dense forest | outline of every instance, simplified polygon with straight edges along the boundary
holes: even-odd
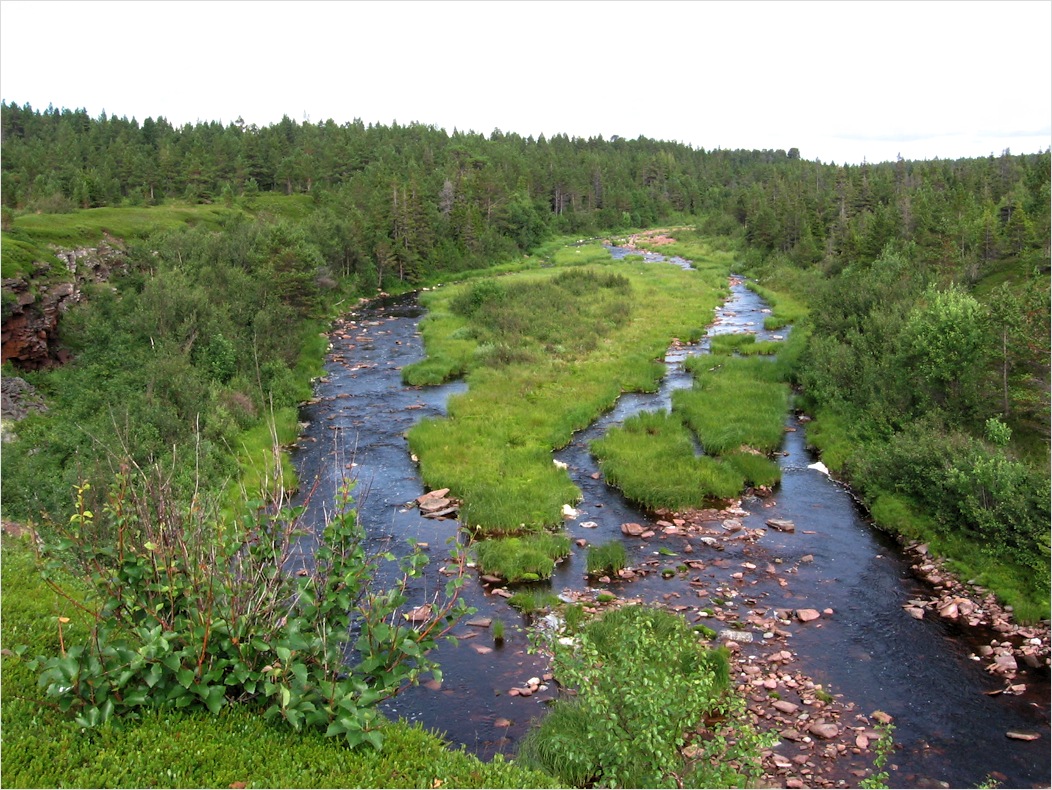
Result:
[[[1047,597],[1048,532],[1050,153],[838,166],[809,161],[797,150],[706,150],[658,140],[449,132],[432,126],[293,121],[287,117],[269,127],[201,122],[176,128],[163,118],[144,120],[2,104],[4,245],[32,242],[31,219],[74,216],[87,223],[88,209],[152,207],[159,217],[172,205],[211,207],[210,219],[124,240],[128,271],[67,315],[61,336],[76,364],[28,377],[54,406],[48,416],[24,421],[4,463],[5,509],[13,518],[68,512],[72,484],[122,454],[141,464],[167,457],[179,470],[172,479],[189,491],[197,478],[228,479],[235,474],[231,451],[269,409],[293,408],[305,396],[304,352],[341,299],[427,284],[462,271],[520,260],[557,236],[587,237],[671,223],[738,240],[742,271],[808,305],[810,343],[794,376],[802,406],[818,416],[812,439],[888,525],[908,533],[920,523],[952,543],[962,534],[1026,573],[1013,584]],[[5,248],[5,278],[25,278],[32,269]],[[4,320],[14,308],[5,286]]]

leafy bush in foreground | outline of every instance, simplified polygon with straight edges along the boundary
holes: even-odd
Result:
[[[336,513],[325,526],[311,565],[295,570],[302,508],[246,509],[237,525],[214,523],[197,507],[184,511],[175,505],[162,481],[137,487],[124,472],[118,476],[98,517],[85,506],[88,483],[78,487],[77,511],[64,535],[44,548],[47,581],[61,593],[66,572],[83,577],[90,592],[86,604],[64,595],[87,613],[92,625],[85,643],[66,645],[59,620],[59,655],[37,657],[31,665],[42,672],[40,682],[62,711],[72,713],[80,727],[93,728],[122,715],[138,715],[145,709],[206,709],[215,715],[232,703],[252,703],[262,708],[266,718],[284,719],[294,728],[317,728],[354,746],[367,743],[380,748],[382,738],[376,704],[428,673],[440,677],[439,668],[425,654],[465,611],[457,596],[463,575],[451,579],[445,597],[403,613],[409,579],[419,574],[427,558],[417,550],[401,561],[401,579],[389,589],[375,589],[381,558],[368,556],[349,490],[342,492]]]

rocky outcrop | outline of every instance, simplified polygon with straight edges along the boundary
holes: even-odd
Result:
[[[16,421],[24,418],[31,412],[43,412],[47,410],[43,397],[29,384],[20,377],[3,377],[0,381],[0,415],[1,419]]]
[[[126,261],[115,239],[106,239],[97,246],[70,249],[54,248],[55,254],[64,263],[67,275],[61,278],[55,277],[50,266],[41,263],[37,274],[28,278],[5,279],[2,283],[5,304],[3,325],[0,334],[0,350],[4,362],[10,360],[19,368],[29,370],[51,367],[68,361],[69,352],[57,346],[57,330],[62,315],[72,306],[82,300],[84,284],[106,281],[116,272],[125,271]]]

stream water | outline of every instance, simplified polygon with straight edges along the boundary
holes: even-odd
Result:
[[[894,541],[872,527],[844,487],[810,465],[803,426],[793,418],[787,424],[781,482],[770,498],[743,500],[745,529],[762,529],[767,518],[792,519],[798,527],[794,534],[768,530],[760,541],[729,547],[696,578],[758,607],[831,609],[834,614],[813,627],[795,628],[789,641],[804,672],[864,712],[880,709],[894,716],[896,747],[890,781],[892,787],[973,787],[992,776],[1008,787],[1050,786],[1048,669],[1020,673],[1029,690],[1021,696],[987,696],[1002,686],[972,656],[988,639],[933,617],[915,621],[901,608],[909,598],[929,594]],[[411,296],[373,301],[351,314],[334,332],[324,378],[317,385],[315,399],[302,410],[304,426],[294,458],[303,488],[314,487],[307,516],[320,525],[343,479],[355,478],[359,512],[371,542],[425,542],[433,556],[432,570],[413,592],[422,599],[445,582],[436,570],[448,556],[445,543],[459,528],[456,520],[427,520],[410,503],[424,491],[403,434],[422,417],[442,415],[449,395],[466,387],[458,382],[435,388],[408,388],[401,383],[400,368],[424,356],[417,324],[423,313]],[[444,682],[411,688],[384,706],[387,715],[418,721],[482,757],[514,752],[516,743],[557,692],[553,683],[527,698],[506,693],[547,672],[546,659],[528,651],[527,622],[503,600],[479,584],[467,584],[464,597],[480,616],[503,620],[507,627],[503,645],[495,645],[488,630],[465,625],[458,627],[459,645],[444,644],[436,651]],[[653,516],[639,510],[602,481],[587,444],[633,413],[669,407],[672,390],[692,385],[681,364],[685,355],[706,353],[712,334],[752,331],[762,340],[773,336],[762,328],[767,306],[736,278],[730,300],[718,310],[708,334],[697,344],[669,348],[666,377],[656,394],[624,394],[613,409],[555,454],[584,494],[577,517],[565,523],[571,538],[597,543],[623,538],[633,565],[679,562],[657,550],[682,551],[683,538],[624,539],[619,526],[625,522],[653,523]],[[634,582],[609,585],[621,596],[700,604],[687,576],[665,579],[653,572]],[[587,589],[584,551],[579,549],[554,572],[551,589],[568,593]],[[753,573],[732,580],[744,562],[763,568],[768,562],[791,571],[792,585],[784,587],[771,574]],[[1039,733],[1034,742],[1007,740],[1005,733],[1014,728]]]

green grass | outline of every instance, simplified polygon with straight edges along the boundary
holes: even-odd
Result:
[[[729,355],[736,354],[742,356],[771,356],[777,354],[784,344],[780,341],[757,341],[756,336],[749,334],[724,334],[715,336],[711,339],[710,350],[713,355]]]
[[[59,650],[57,616],[69,616],[65,637],[84,636],[87,625],[72,605],[56,596],[39,578],[32,553],[24,543],[4,538],[2,553],[2,608],[4,656],[2,660],[3,694],[0,698],[4,752],[0,775],[4,787],[226,787],[242,782],[246,787],[558,787],[558,781],[541,772],[526,770],[499,756],[487,764],[460,749],[455,750],[419,725],[393,721],[385,727],[383,751],[351,751],[338,739],[327,739],[317,732],[295,732],[282,724],[265,722],[258,712],[234,705],[217,716],[166,711],[147,713],[141,720],[121,722],[121,726],[85,732],[42,699],[43,693],[23,660],[6,652],[21,644],[28,645],[27,655],[54,654]]]
[[[678,509],[703,506],[709,498],[729,498],[740,492],[744,485],[743,477],[737,470],[715,458],[695,455],[694,443],[689,431],[678,417],[660,411],[641,413],[625,420],[622,426],[611,430],[603,438],[592,442],[591,450],[599,460],[605,481],[622,490],[626,497],[649,508]]]
[[[661,361],[672,337],[696,337],[712,318],[714,308],[726,292],[727,261],[719,258],[710,274],[683,271],[675,267],[614,262],[598,244],[558,249],[550,256],[558,266],[501,276],[496,287],[471,283],[444,287],[425,295],[431,316],[422,329],[431,371],[465,371],[469,390],[450,399],[447,418],[422,421],[409,432],[410,449],[420,458],[422,478],[429,487],[448,487],[462,497],[465,523],[496,535],[562,524],[562,505],[577,502],[579,494],[566,473],[553,467],[550,453],[611,407],[623,391],[654,391],[664,371]],[[516,357],[501,356],[500,346],[515,350]],[[409,370],[405,378],[416,383],[418,370]]]
[[[808,308],[803,302],[784,291],[777,291],[760,285],[754,281],[750,280],[745,283],[747,287],[763,298],[772,307],[772,314],[764,319],[764,328],[770,331],[796,324],[808,317]]]
[[[508,600],[508,604],[525,614],[534,614],[557,607],[561,603],[558,597],[549,590],[544,588],[533,588],[526,590],[521,590],[513,594]]]
[[[500,576],[509,582],[534,581],[550,578],[555,566],[555,561],[570,554],[570,539],[564,534],[540,533],[500,539],[485,539],[472,546],[481,573]]]
[[[608,575],[613,576],[626,567],[627,563],[627,553],[623,543],[619,539],[599,545],[589,546],[587,554],[587,571],[590,576],[599,576]]]
[[[786,383],[772,379],[772,370],[763,359],[725,359],[715,367],[711,358],[695,357],[687,360],[684,366],[695,375],[695,384],[692,389],[675,391],[672,397],[673,411],[682,415],[684,421],[696,434],[706,453],[717,455],[729,452],[745,446],[767,453],[777,450],[782,444],[784,422],[789,403],[789,388]]]

